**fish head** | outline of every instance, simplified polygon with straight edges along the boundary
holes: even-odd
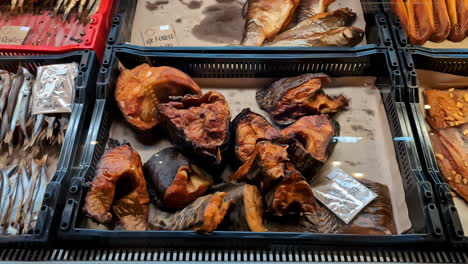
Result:
[[[358,28],[354,27],[346,27],[348,28],[344,28],[341,33],[342,33],[343,37],[347,40],[348,46],[354,46],[360,43],[362,40],[364,36],[364,31]]]

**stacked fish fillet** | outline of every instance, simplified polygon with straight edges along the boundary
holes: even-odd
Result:
[[[402,25],[408,36],[410,43],[416,45],[423,45],[426,41],[441,42],[447,39],[454,42],[459,42],[465,39],[468,35],[468,1],[464,0],[392,0],[391,3],[393,10],[400,19]]]
[[[342,8],[331,12],[327,12],[328,6],[335,0],[247,0],[247,6],[246,21],[244,37],[240,45],[247,46],[285,46],[308,47],[351,47],[357,45],[362,41],[364,34],[363,30],[351,26],[354,22],[356,18],[356,14],[350,8]],[[299,21],[296,25],[289,29],[285,29],[291,26],[294,20]]]
[[[11,0],[9,11],[17,11],[22,12],[39,9],[46,8],[53,8],[53,14],[56,15],[59,13],[63,13],[63,20],[67,20],[71,14],[72,10],[76,8],[78,13],[76,18],[83,22],[89,21],[89,17],[96,12],[100,4],[100,0],[47,0],[43,1],[35,0]]]
[[[0,116],[1,120],[0,135],[0,234],[7,235],[25,234],[31,231],[35,226],[46,187],[51,177],[48,173],[48,154],[53,155],[59,153],[60,146],[64,139],[64,135],[68,125],[68,114],[52,115],[32,115],[32,92],[35,81],[33,75],[25,68],[19,67],[18,73],[14,74],[4,70],[0,70]]]

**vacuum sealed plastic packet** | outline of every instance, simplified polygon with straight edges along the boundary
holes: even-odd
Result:
[[[332,167],[331,170],[322,177],[318,177],[312,184],[312,187],[315,198],[317,199],[344,222],[347,224],[351,222],[356,215],[373,200],[377,197],[377,195],[351,176],[339,168]]]
[[[41,66],[37,68],[37,76],[36,81],[33,87],[33,106],[32,111],[34,115],[53,113],[71,113],[75,89],[75,82],[78,72],[78,67],[77,63],[70,63],[68,64],[60,64]]]

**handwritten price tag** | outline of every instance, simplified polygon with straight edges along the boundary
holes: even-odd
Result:
[[[29,32],[30,28],[29,27],[17,26],[5,26],[0,29],[0,44],[9,45],[22,45]]]
[[[155,26],[144,29],[141,33],[145,46],[164,46],[169,47],[178,45],[177,37],[174,29],[172,25],[163,25],[161,26]]]

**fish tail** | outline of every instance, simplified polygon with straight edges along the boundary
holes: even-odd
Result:
[[[249,21],[246,27],[245,34],[244,32],[244,37],[240,45],[245,46],[262,46],[262,45],[266,38],[261,27],[254,21]]]

